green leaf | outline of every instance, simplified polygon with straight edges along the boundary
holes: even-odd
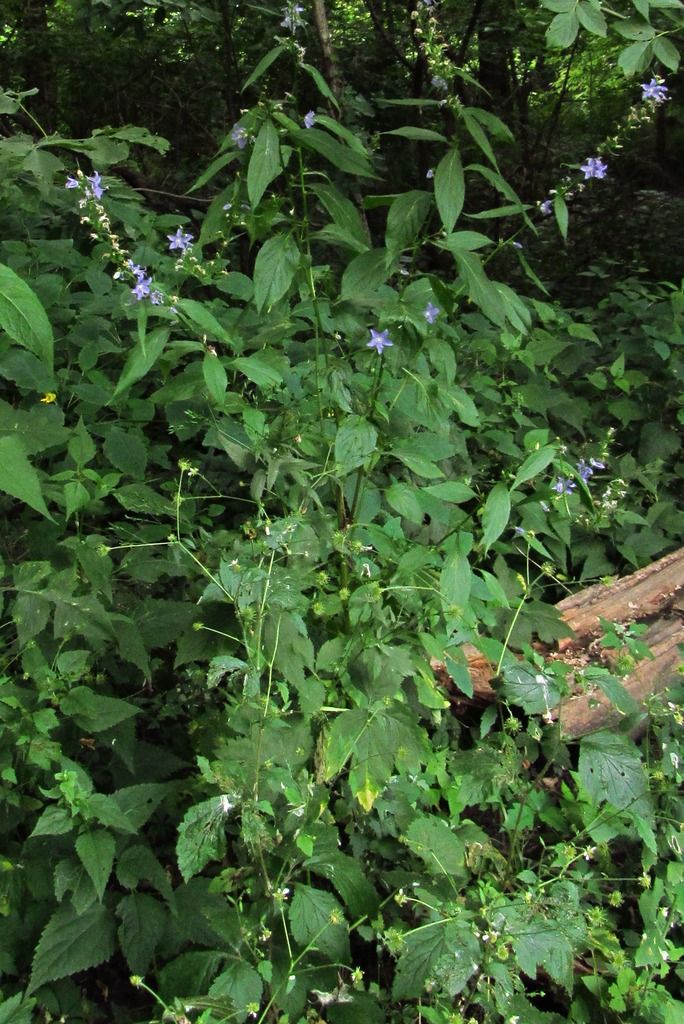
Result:
[[[222,342],[234,349],[234,340],[229,330],[222,325],[213,313],[207,308],[206,304],[190,299],[180,299],[176,305],[178,310],[202,336],[203,340],[213,341],[217,340]]]
[[[259,79],[271,65],[286,49],[284,46],[276,46],[269,51],[258,63],[241,88],[241,92],[245,92],[247,88]]]
[[[362,221],[359,212],[353,202],[345,197],[340,191],[330,184],[319,184],[311,186],[311,191],[317,196],[337,226],[365,249],[369,249],[369,241]]]
[[[29,285],[8,266],[0,263],[0,327],[11,339],[36,355],[52,373],[53,365],[54,336],[45,309]]]
[[[117,880],[128,889],[135,889],[139,882],[143,881],[153,886],[167,901],[172,899],[173,891],[166,872],[157,858],[149,847],[139,844],[127,848],[117,859],[116,870]]]
[[[650,816],[651,808],[646,776],[637,748],[627,736],[603,730],[581,739],[578,769],[581,781],[590,798],[597,804],[607,801],[620,810],[627,808],[646,817]]]
[[[554,213],[559,230],[563,239],[567,239],[569,215],[567,205],[563,196],[559,192],[554,196],[553,203]]]
[[[139,713],[139,709],[126,701],[98,694],[88,687],[84,686],[77,686],[71,690],[61,699],[60,706],[62,713],[74,719],[79,727],[89,733],[96,733],[110,728]]]
[[[263,124],[256,139],[251,154],[247,174],[247,186],[248,196],[252,209],[256,209],[267,187],[278,175],[282,168],[278,133],[272,121],[267,119]]]
[[[426,980],[431,977],[434,967],[441,957],[448,953],[454,958],[459,954],[458,959],[461,959],[458,940],[458,930],[455,924],[442,921],[435,921],[404,936],[403,951],[397,963],[391,996],[396,1000],[419,998],[424,992]],[[471,975],[474,968],[469,964]]]
[[[503,689],[504,696],[511,702],[521,707],[528,714],[545,714],[557,706],[560,700],[561,694],[555,679],[529,664],[523,662],[506,666],[503,671],[505,681]]]
[[[21,501],[54,522],[53,518],[49,512],[45,503],[37,473],[27,458],[21,441],[16,437],[0,437],[0,490]]]
[[[495,244],[490,238],[479,232],[467,231],[460,231],[448,235],[443,244],[452,252],[465,252],[472,251]]]
[[[444,135],[435,131],[415,126],[404,126],[399,128],[383,132],[382,134],[386,135],[397,136],[411,140],[418,141],[431,141],[444,143],[448,142]]]
[[[30,994],[46,983],[66,977],[96,966],[109,959],[115,951],[115,923],[111,911],[101,904],[93,904],[79,916],[70,903],[57,909],[43,931],[37,946],[33,960],[31,980],[27,990]]]
[[[448,607],[456,606],[464,609],[468,604],[473,580],[472,571],[467,557],[459,552],[454,552],[446,560],[440,576],[440,591],[443,603]]]
[[[116,397],[147,374],[160,357],[167,343],[170,333],[168,328],[157,328],[145,337],[144,345],[139,343],[131,352],[128,357],[116,386],[112,397]]]
[[[465,197],[465,178],[459,150],[454,146],[441,160],[436,169],[434,179],[435,199],[442,223],[447,234],[451,233],[462,211]]]
[[[402,482],[394,482],[385,492],[385,498],[390,507],[409,522],[417,524],[422,523],[425,513],[423,506],[420,501],[418,489]]]
[[[606,37],[607,33],[607,25],[605,17],[599,7],[586,0],[580,0],[576,10],[579,21],[584,28],[592,34],[602,37]]]
[[[500,482],[494,486],[488,496],[483,513],[483,522],[484,532],[482,542],[485,554],[494,542],[501,534],[508,524],[511,508],[510,495],[508,489],[504,483]]]
[[[347,927],[342,908],[336,898],[330,893],[300,883],[295,887],[295,892],[289,907],[289,916],[292,935],[299,947],[306,947],[311,943],[313,948],[318,949],[334,962],[345,961],[348,957],[348,936]]]
[[[560,13],[555,16],[546,32],[546,39],[549,46],[557,48],[566,48],[572,45],[576,38],[579,30],[579,20],[575,10]]]
[[[256,258],[254,273],[254,297],[257,310],[261,312],[264,308],[269,308],[285,295],[291,285],[299,266],[300,254],[296,244],[290,235],[277,234],[267,240],[261,248]]]
[[[75,822],[72,814],[67,808],[56,805],[50,805],[44,811],[36,823],[29,837],[30,838],[46,835],[63,835],[73,830]]]
[[[409,848],[424,861],[428,873],[434,875],[463,875],[465,862],[465,844],[451,830],[450,826],[443,818],[419,816],[411,824],[405,836],[405,840]]]
[[[214,980],[209,990],[210,996],[222,999],[228,998],[241,1018],[246,1012],[249,1004],[259,1004],[262,998],[263,984],[261,977],[254,968],[243,960],[231,958],[225,968]]]
[[[67,446],[69,454],[79,469],[85,466],[95,457],[96,451],[95,445],[89,433],[86,428],[82,418],[79,418],[79,422],[73,431],[72,436]]]
[[[225,814],[220,797],[216,796],[192,807],[187,811],[179,827],[176,851],[179,869],[183,878],[186,882],[201,871],[211,860],[219,860],[225,855],[226,841],[224,824]]]
[[[337,430],[334,449],[336,463],[342,473],[347,473],[354,469],[363,465],[371,454],[376,450],[377,440],[377,430],[364,418],[359,416],[351,415],[345,417]]]
[[[33,1011],[35,1004],[35,999],[26,999],[21,992],[4,1000],[0,1006],[0,1024],[30,1024],[34,1020]]]
[[[357,176],[371,178],[375,176],[366,158],[359,153],[333,139],[325,132],[315,128],[307,129],[290,128],[290,134],[296,144],[314,151],[323,157],[337,170]]]
[[[110,833],[100,830],[82,833],[77,839],[75,846],[79,858],[90,878],[101,902],[113,867],[115,848],[115,842]]]
[[[393,257],[398,254],[406,248],[415,246],[418,242],[421,230],[429,212],[432,202],[432,198],[430,194],[424,191],[414,190],[396,197],[390,208],[388,216],[385,242],[388,253]]]
[[[387,267],[387,249],[380,248],[367,251],[354,258],[344,270],[341,283],[341,299],[353,301],[363,305],[373,306],[377,300],[377,290],[386,282],[388,274]]]
[[[339,110],[339,103],[336,97],[321,74],[316,67],[302,62],[299,66],[312,78],[319,92]]]
[[[338,892],[353,919],[367,915],[372,916],[377,908],[379,900],[375,889],[365,874],[363,865],[354,858],[336,850],[326,851],[320,859],[316,856],[316,848],[312,857],[304,863],[306,870],[328,879]]]
[[[555,456],[556,452],[554,448],[550,446],[544,446],[533,452],[526,458],[520,467],[511,485],[511,491],[538,475],[542,471],[548,466]]]
[[[232,362],[231,366],[236,369],[260,388],[272,388],[284,382],[281,374],[268,358],[268,352],[254,353],[249,356],[236,358]]]
[[[152,895],[141,893],[130,893],[122,898],[117,905],[117,915],[122,919],[118,931],[121,948],[131,972],[142,976],[148,971],[153,954],[163,935],[168,915],[163,905]]]
[[[459,504],[467,502],[476,497],[475,492],[471,488],[464,484],[456,481],[450,481],[429,486],[424,489],[427,493],[444,501],[455,504]]]
[[[146,446],[139,436],[131,430],[126,430],[114,424],[109,426],[103,445],[103,451],[110,464],[125,474],[139,479],[144,477],[147,463],[148,451]]]
[[[207,352],[203,359],[202,370],[205,383],[210,397],[214,403],[220,407],[224,407],[225,395],[227,387],[227,376],[225,368],[219,357],[211,352]]]
[[[653,41],[653,50],[656,57],[664,65],[672,71],[677,71],[680,61],[680,54],[678,49],[669,37],[661,35]]]
[[[635,74],[643,71],[647,69],[651,61],[653,53],[653,44],[651,40],[635,42],[621,51],[618,57],[618,65],[622,70],[626,77],[630,77]]]

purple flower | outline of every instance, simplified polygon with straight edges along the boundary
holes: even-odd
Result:
[[[665,102],[668,98],[668,87],[663,83],[659,83],[654,77],[650,83],[644,83],[641,85],[642,91],[642,101],[650,101],[655,105],[659,105]]]
[[[170,251],[179,250],[183,253],[190,247],[194,237],[192,234],[184,233],[181,227],[178,227],[176,233],[167,235],[170,243],[169,248]]]
[[[294,34],[298,28],[306,24],[301,16],[305,8],[301,4],[291,2],[281,9],[284,16],[283,20],[280,24],[289,31]]]
[[[382,354],[384,348],[393,346],[393,342],[389,338],[388,330],[380,332],[370,328],[371,340],[367,343],[367,347],[375,349],[378,354]]]
[[[230,137],[240,150],[244,149],[247,145],[248,139],[247,133],[245,128],[239,124],[235,124],[230,133]]]
[[[150,293],[150,300],[153,305],[159,305],[163,304],[164,297],[162,292],[156,289]]]
[[[600,157],[591,157],[586,160],[584,164],[580,166],[580,170],[584,173],[585,180],[593,178],[601,179],[605,178],[607,170],[607,164],[602,161]]]
[[[577,485],[574,481],[562,477],[558,477],[555,482],[551,485],[551,489],[560,495],[565,494],[570,494],[575,490]]]
[[[130,259],[129,259],[126,264],[128,268],[138,281],[140,281],[145,278],[147,272],[146,269],[135,263]]]
[[[96,170],[92,176],[87,176],[87,180],[91,186],[90,191],[95,199],[99,199],[101,198],[106,187],[101,184],[102,179],[99,173]]]
[[[513,530],[516,536],[524,536],[526,532],[524,528],[520,526],[514,526]]]
[[[150,288],[152,281],[151,277],[139,278],[137,283],[131,291],[134,298],[139,301],[150,295]]]
[[[594,472],[592,466],[583,459],[580,459],[577,465],[577,473],[584,483],[586,484]]]
[[[549,216],[552,214],[553,206],[552,199],[548,198],[540,203],[539,209],[543,216]]]
[[[305,115],[303,119],[304,126],[307,130],[313,127],[316,121],[316,115],[314,111],[310,109]]]
[[[524,248],[523,244],[519,242],[514,240],[512,243],[513,247],[517,249],[521,250]]]
[[[429,180],[434,178],[434,173],[435,173],[433,168],[430,168],[426,173],[425,177]]]
[[[80,188],[80,181],[72,176],[68,176],[65,183],[65,188],[69,189]]]
[[[433,324],[441,312],[430,300],[423,312],[423,315],[428,324]]]
[[[593,468],[600,469],[606,469],[606,464],[602,461],[598,459],[594,458],[590,458],[589,463]]]

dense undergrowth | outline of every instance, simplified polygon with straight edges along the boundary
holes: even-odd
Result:
[[[682,534],[682,289],[633,267],[601,261],[583,266],[592,291],[558,302],[545,253],[559,252],[574,214],[601,203],[601,158],[584,154],[542,207],[522,201],[500,172],[496,153],[508,130],[491,112],[447,98],[456,124],[452,138],[408,122],[393,137],[434,147],[434,169],[422,187],[399,192],[381,172],[383,140],[367,145],[344,125],[326,80],[300,56],[298,71],[321,92],[316,111],[265,96],[239,118],[189,192],[210,200],[189,215],[153,211],[115,169],[142,146],[162,154],[168,144],[140,128],[106,129],[82,140],[14,133],[0,144],[0,465],[2,616],[0,731],[0,1023],[69,1022],[451,1022],[676,1024],[682,1015],[681,692],[653,701],[648,722],[619,681],[643,652],[636,633],[619,631],[616,667],[573,673],[561,661],[545,662],[532,642],[565,635],[553,603],[571,588],[632,570],[678,545]],[[473,694],[463,644],[471,643],[497,668],[499,703],[455,713],[429,667],[444,660],[458,691]],[[563,703],[572,688],[598,686],[622,712],[621,726],[571,741],[563,734]],[[662,101],[655,78],[634,108],[645,123]],[[1,95],[3,112],[31,117],[31,97]],[[491,191],[489,211],[472,206],[470,185]],[[298,59],[296,41],[286,38],[272,60]],[[582,2],[580,23],[591,32],[597,3]],[[670,52],[643,49],[641,70]],[[545,3],[558,17],[578,5]]]

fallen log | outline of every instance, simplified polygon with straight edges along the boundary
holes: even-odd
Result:
[[[642,660],[630,674],[621,679],[622,685],[643,710],[650,695],[663,691],[676,680],[683,659],[678,646],[684,644],[684,547],[631,575],[606,584],[597,584],[560,601],[556,607],[573,634],[558,642],[556,648],[545,649],[546,656],[555,660],[561,659],[572,665],[585,665],[600,660],[600,648],[596,642],[602,634],[601,620],[625,626],[645,622],[649,627],[640,640],[650,648],[651,656]],[[563,735],[568,738],[578,737],[618,722],[622,716],[600,690],[585,691],[577,689],[552,715],[560,722]],[[473,687],[474,702],[492,702],[497,696],[492,684],[495,668],[473,645],[465,645],[464,651]],[[445,663],[432,660],[432,667],[441,683],[448,689],[454,690]],[[460,696],[453,701],[463,703]]]

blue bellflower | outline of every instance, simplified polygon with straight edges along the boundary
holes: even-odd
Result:
[[[95,171],[92,176],[87,176],[87,180],[90,184],[90,191],[95,199],[101,199],[106,187],[101,184],[102,179],[99,173]]]
[[[291,2],[281,9],[284,16],[280,26],[286,28],[290,33],[294,34],[298,28],[306,24],[301,16],[304,11],[303,5]]]
[[[243,126],[236,123],[231,130],[230,135],[231,139],[237,146],[241,150],[247,146],[248,138],[246,130]]]
[[[585,163],[580,166],[580,170],[584,173],[585,180],[594,178],[601,179],[606,178],[607,164],[602,161],[600,157],[591,157],[586,160]]]
[[[167,237],[169,240],[169,251],[179,250],[183,253],[190,247],[194,237],[192,234],[184,233],[181,227],[178,227],[177,231],[173,234],[168,234]]]
[[[367,348],[374,348],[381,355],[385,347],[393,347],[393,343],[389,337],[388,330],[380,332],[370,328],[371,339],[367,344]]]
[[[551,216],[553,209],[553,204],[552,199],[548,198],[540,203],[539,209],[543,216]]]
[[[668,99],[668,87],[663,83],[659,83],[654,77],[650,83],[644,83],[641,85],[642,91],[642,100],[651,102],[655,105],[660,105]]]
[[[578,487],[574,481],[559,476],[551,486],[551,489],[559,495],[570,494]]]
[[[430,300],[422,313],[428,324],[433,324],[436,320],[441,312],[439,308],[434,305]]]
[[[307,129],[311,129],[314,125],[316,121],[316,115],[314,111],[310,109],[305,115],[303,119],[304,127]]]

